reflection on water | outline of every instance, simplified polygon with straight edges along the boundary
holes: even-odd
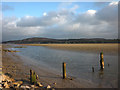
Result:
[[[42,65],[46,65],[45,66],[55,70],[58,72],[61,72],[62,62],[66,62],[67,64],[67,75],[68,75],[79,78],[83,78],[89,80],[93,82],[99,82],[100,86],[104,83],[105,85],[110,84],[113,82],[111,81],[117,80],[117,76],[118,66],[117,64],[118,60],[118,56],[116,55],[110,55],[104,54],[105,69],[103,70],[98,70],[100,69],[99,58],[99,53],[93,53],[81,52],[77,52],[61,50],[51,49],[46,47],[38,46],[29,46],[26,48],[15,48],[22,52],[17,52],[17,53],[28,57],[33,59],[35,63],[36,61],[38,66],[39,67],[42,63]],[[94,72],[92,72],[92,67],[94,67]]]
[[[102,70],[100,70],[99,74],[99,78],[102,79],[104,78],[104,71]]]

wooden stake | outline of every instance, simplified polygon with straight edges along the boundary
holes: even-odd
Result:
[[[31,85],[33,82],[32,78],[33,76],[33,70],[30,69],[30,81]]]
[[[63,79],[67,78],[66,77],[66,64],[67,63],[63,62]]]
[[[36,84],[37,81],[36,74],[33,70],[30,69],[30,83],[32,84]]]
[[[33,80],[33,84],[36,84],[36,73],[34,71],[32,79]]]
[[[92,72],[94,72],[94,67],[92,67]]]
[[[101,69],[104,69],[104,64],[103,53],[101,51],[100,56],[100,65]]]
[[[108,62],[108,68],[110,66]]]

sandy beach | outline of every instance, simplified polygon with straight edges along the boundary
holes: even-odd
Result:
[[[39,68],[34,65],[30,64],[32,65],[28,65],[24,63],[23,64],[23,60],[28,59],[23,57],[22,57],[18,55],[14,52],[3,52],[2,56],[2,60],[3,66],[2,64],[3,72],[4,74],[8,74],[8,75],[16,80],[22,80],[24,85],[30,85],[30,83],[28,82],[30,82],[29,78],[30,74],[30,69],[34,70],[38,75],[39,77],[39,81],[44,87],[48,87],[46,86],[49,85],[53,88],[98,88],[111,87],[109,86],[100,86],[95,83],[93,83],[89,81],[83,79],[73,78],[72,80],[68,79],[64,80],[63,78],[62,80],[62,71],[61,74],[58,74],[53,71],[51,71],[48,69],[44,69],[44,67]],[[117,44],[112,44],[107,46],[109,47],[106,47],[107,44],[103,45],[105,44],[100,45],[102,44],[96,46],[96,45],[94,46],[93,44],[88,46],[88,48],[86,44],[79,44],[81,45],[77,44],[73,45],[61,44],[46,44],[48,45],[44,44],[31,44],[29,45],[38,46],[46,46],[50,48],[60,49],[71,50],[75,49],[76,51],[83,50],[83,51],[88,49],[88,51],[92,50],[95,51],[99,49],[100,51],[102,47],[103,49],[101,50],[105,50],[105,52],[113,51],[114,54],[116,52],[113,50],[117,50]],[[92,49],[96,47],[95,46],[99,48],[94,49]],[[71,78],[73,77],[68,77]]]
[[[117,54],[118,52],[118,44],[107,43],[105,44],[20,44],[22,45],[37,46],[44,46],[50,48],[64,50],[78,51],[85,52],[83,51],[88,52],[92,53],[90,52],[98,53],[102,52],[108,54]]]
[[[24,59],[14,53],[8,52],[3,52],[3,56],[2,61],[3,65],[2,69],[3,67],[3,73],[6,74],[10,74],[8,75],[16,80],[22,80],[24,84],[28,85],[29,83],[29,70],[32,69],[36,71],[40,71],[36,73],[39,75],[39,80],[44,86],[45,88],[48,85],[52,86],[50,87],[61,88],[85,88],[96,87],[98,86],[92,83],[81,79],[79,83],[78,80],[75,79],[71,80],[67,79],[69,80],[63,80],[61,75],[58,75],[51,72],[53,71],[48,71],[44,69],[40,68],[38,68],[35,66],[28,66],[26,65],[22,62]],[[57,84],[54,84],[55,83]]]

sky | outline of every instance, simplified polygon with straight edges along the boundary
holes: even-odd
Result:
[[[12,40],[16,40],[33,37],[44,37],[48,38],[65,39],[70,39],[89,38],[99,38],[114,39],[118,38],[118,4],[117,0],[112,2],[3,2],[2,5],[2,15],[0,19],[1,21],[2,19],[2,40],[5,41]]]

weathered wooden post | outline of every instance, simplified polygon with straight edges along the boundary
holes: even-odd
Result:
[[[92,72],[94,72],[94,67],[92,67]]]
[[[101,51],[100,56],[100,63],[101,69],[104,69],[104,64],[103,53]]]
[[[36,75],[36,79],[38,80],[38,75]]]
[[[36,84],[37,83],[36,78],[36,73],[34,71],[33,76],[33,84]]]
[[[30,83],[32,84],[36,84],[37,80],[36,82],[36,73],[32,70],[30,68]]]
[[[108,64],[108,68],[110,66],[109,62]]]
[[[67,63],[63,62],[63,79],[67,78],[66,77],[66,64]]]
[[[33,70],[30,69],[30,82],[32,85],[33,81],[32,79],[34,78],[32,78],[33,76]]]

